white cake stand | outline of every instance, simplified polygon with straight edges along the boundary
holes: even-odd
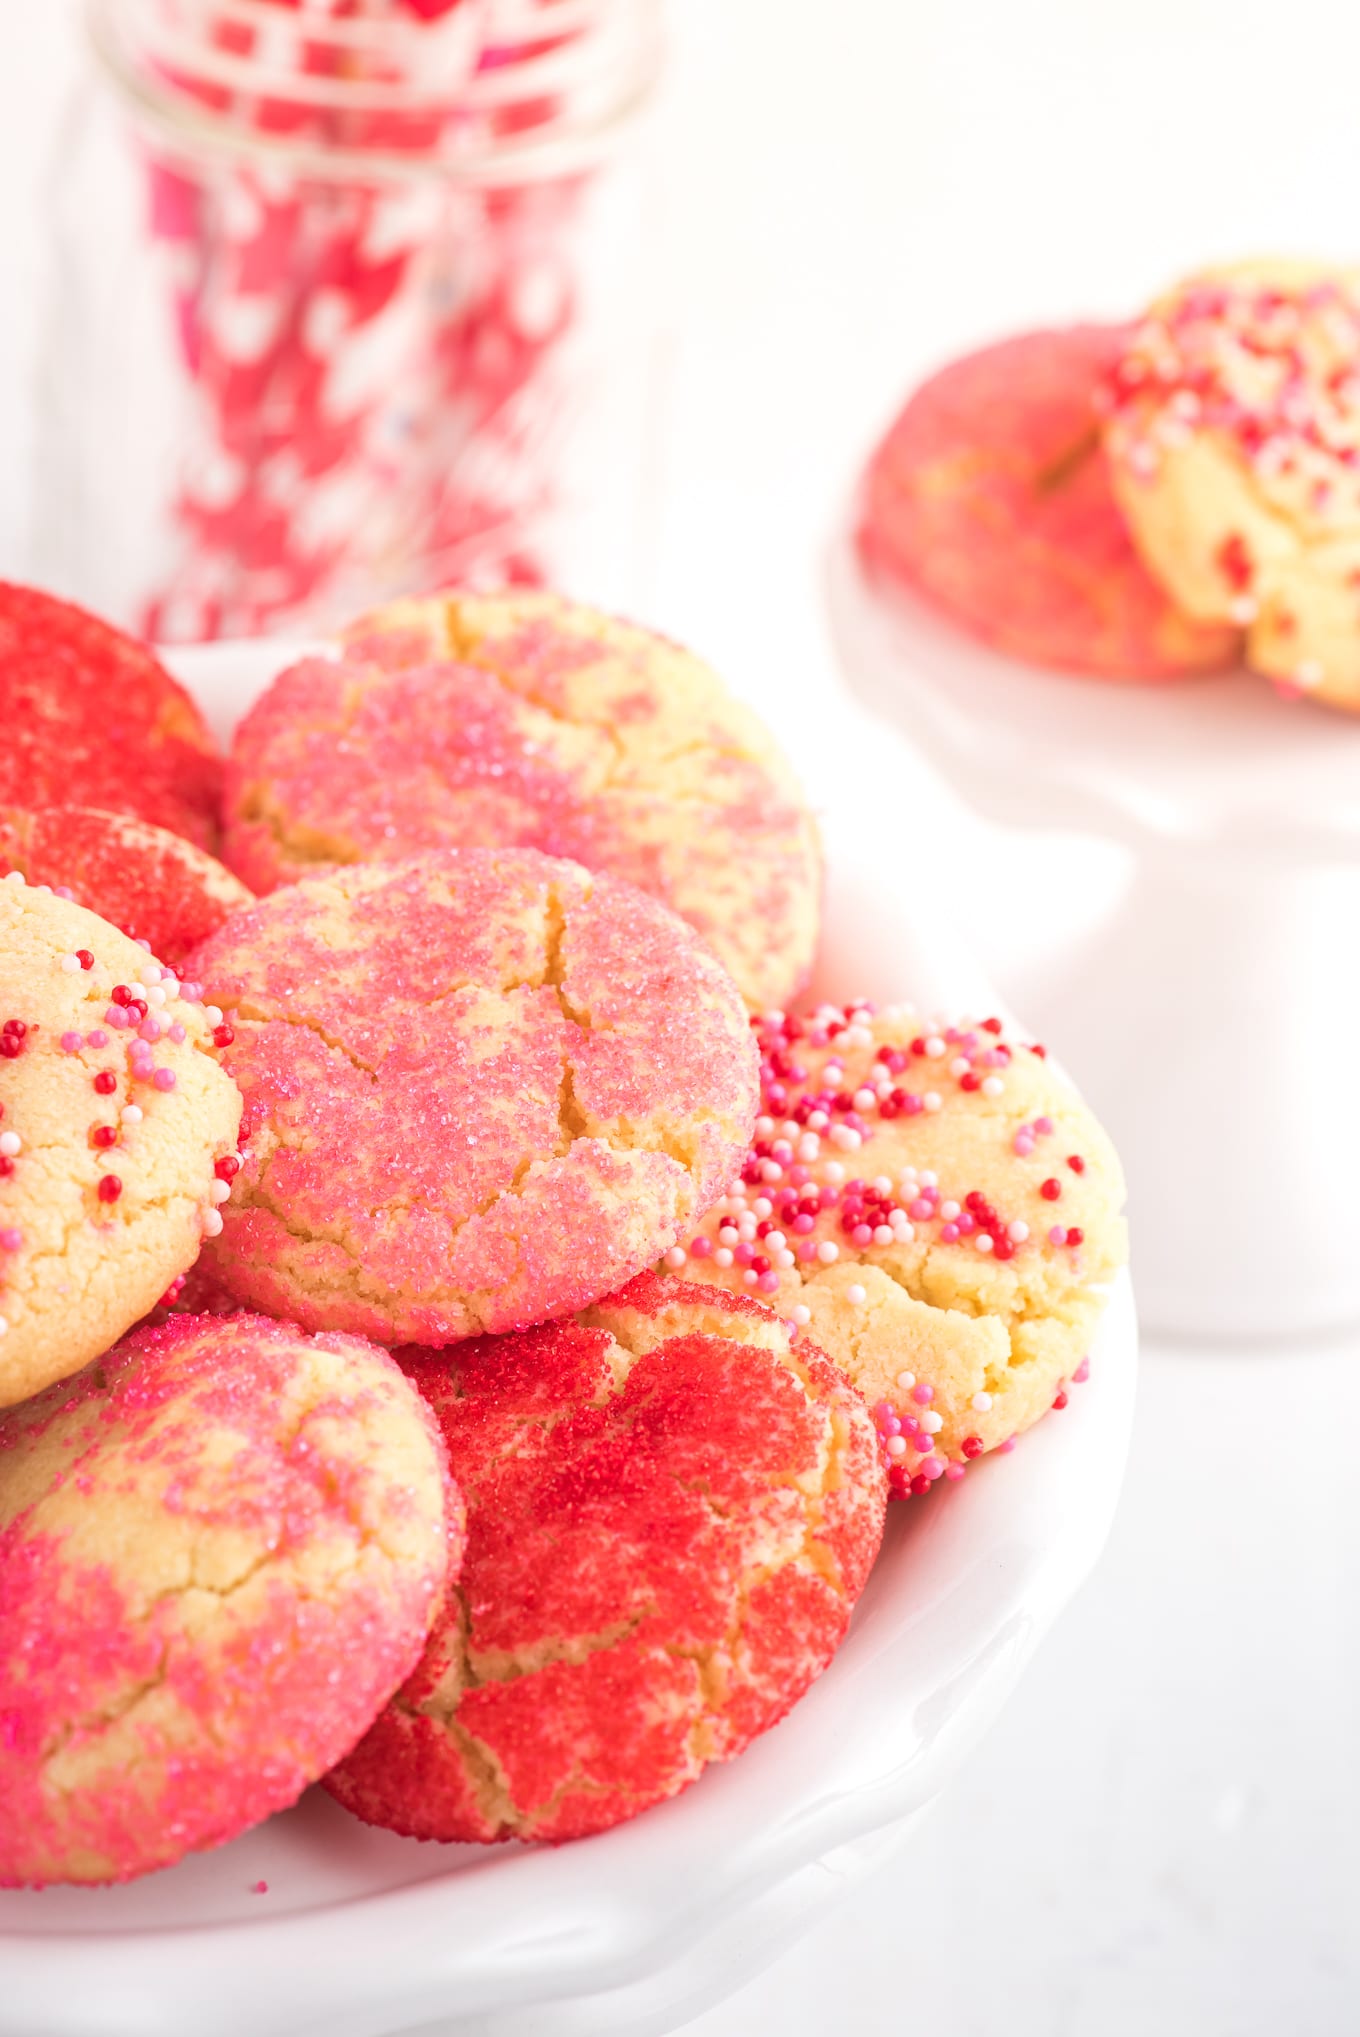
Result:
[[[1141,1314],[1146,1328],[1189,1336],[1229,1337],[1322,1331],[1360,1319],[1360,1084],[1352,1078],[1349,1041],[1360,948],[1360,723],[1309,703],[1281,700],[1265,682],[1241,673],[1159,687],[1102,683],[1031,669],[975,643],[920,601],[870,592],[847,541],[839,542],[830,563],[831,622],[845,671],[860,700],[901,727],[974,808],[1005,824],[1099,835],[1131,851],[1134,877],[1117,910],[1021,999],[1030,1021],[1061,1040],[1063,1058],[1112,1132],[1127,1166]]]

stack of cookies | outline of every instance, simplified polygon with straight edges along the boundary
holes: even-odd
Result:
[[[231,1837],[320,1781],[360,1818],[427,1839],[570,1839],[604,1829],[679,1791],[779,1719],[832,1659],[876,1555],[889,1494],[923,1496],[1066,1400],[1123,1249],[1120,1172],[1107,1140],[1037,1044],[1011,1038],[1000,1020],[800,1003],[817,947],[821,871],[815,825],[771,736],[691,654],[651,633],[542,594],[448,595],[386,609],[274,681],[220,763],[192,702],[142,647],[45,595],[0,587],[0,688],[20,737],[0,757],[0,1885],[125,1879]]]

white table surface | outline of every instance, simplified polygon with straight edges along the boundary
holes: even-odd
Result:
[[[685,0],[677,15],[668,111],[675,314],[651,618],[705,649],[807,752],[838,705],[820,609],[820,559],[836,505],[866,444],[912,377],[956,348],[1023,322],[1118,313],[1194,262],[1272,249],[1360,256],[1359,13],[1330,0],[1248,9],[1237,0],[1146,0],[1134,11],[1099,0],[741,0]],[[1360,1421],[1360,1331],[1325,1348],[1149,1352],[1132,1470],[1108,1559],[1040,1656],[994,1736],[921,1832],[771,1971],[690,2026],[696,2037],[894,2035],[918,2020],[948,2037],[1339,2037],[1360,2027],[1360,1960],[1350,1913],[1360,1880],[1360,1784],[1355,1753],[1360,1516],[1351,1463]],[[0,7],[0,573],[23,569],[27,400],[42,283],[39,189],[70,57],[72,0]],[[1118,880],[1111,854],[1072,840],[1005,843],[967,818],[902,751],[902,882],[948,886],[1008,989]],[[1224,1165],[1252,1165],[1246,1118],[1242,1146]]]

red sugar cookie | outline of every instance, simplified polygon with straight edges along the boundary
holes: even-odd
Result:
[[[857,544],[866,569],[878,581],[903,581],[938,604],[970,633],[1019,659],[1103,677],[1157,681],[1228,667],[1239,653],[1240,634],[1229,627],[1183,616],[1154,580],[1135,551],[1111,487],[1093,397],[1127,339],[1123,327],[1086,325],[1013,337],[949,364],[916,390],[873,455],[864,479]]]
[[[867,1409],[823,1356],[758,1303],[645,1275],[574,1322],[474,1342],[446,1354],[408,1348],[397,1356],[436,1411],[469,1512],[466,1562],[417,1669],[326,1786],[352,1812],[402,1833],[445,1840],[570,1839],[610,1827],[688,1786],[710,1761],[730,1759],[789,1709],[833,1657],[880,1543],[887,1490]]]
[[[79,902],[135,939],[147,941],[154,957],[174,968],[232,913],[252,903],[254,895],[216,859],[172,832],[135,818],[77,806],[53,806],[36,811],[0,806],[0,873],[18,869],[32,883],[68,892]]]
[[[700,932],[752,1004],[783,1003],[806,981],[817,938],[821,863],[815,827],[792,774],[766,729],[697,657],[651,632],[543,593],[488,596],[447,595],[394,605],[354,626],[343,661],[310,658],[281,675],[243,721],[234,742],[226,793],[225,858],[257,892],[313,873],[319,863],[398,857],[433,846],[530,847],[624,879],[659,898]]]
[[[222,1321],[186,1317],[134,1333],[79,1376],[0,1416],[0,1886],[125,1880],[226,1840],[291,1802],[351,1746],[416,1662],[452,1565],[461,1560],[462,1514],[430,1414],[387,1354],[349,1337],[307,1338],[291,1326],[248,1316]]]
[[[243,1090],[242,1165],[203,1270],[246,1303],[318,1328],[441,1344],[488,1329],[521,1328],[585,1305],[639,1270],[710,1204],[737,1165],[754,1121],[758,1060],[738,991],[692,931],[657,902],[629,886],[530,851],[441,850],[398,864],[356,866],[276,892],[225,924],[187,963],[212,1005],[226,1011],[224,1065]]]
[[[33,808],[72,800],[113,812],[133,814],[208,848],[216,841],[221,768],[213,740],[194,702],[146,647],[83,610],[32,588],[0,582],[0,707],[6,735],[0,750],[0,804]]]

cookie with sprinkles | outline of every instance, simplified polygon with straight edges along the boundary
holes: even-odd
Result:
[[[1199,622],[1182,613],[1137,555],[1112,491],[1094,401],[1100,378],[1114,364],[1126,336],[1123,327],[1086,325],[1020,334],[951,363],[916,390],[871,458],[862,489],[856,544],[876,586],[904,584],[939,606],[972,635],[1025,662],[1107,678],[1158,681],[1225,667],[1234,661],[1240,642],[1236,628],[1223,618]]]
[[[654,633],[544,593],[450,594],[383,609],[353,626],[340,659],[309,658],[283,674],[246,716],[236,734],[228,770],[224,856],[257,892],[313,873],[319,864],[396,857],[437,845],[530,847],[623,879],[661,899],[700,932],[753,1006],[786,1001],[807,980],[817,939],[821,875],[817,831],[796,782],[767,730],[698,658]]]
[[[84,905],[148,947],[154,955],[174,968],[231,914],[252,903],[254,895],[215,858],[172,832],[132,817],[78,806],[56,806],[35,810],[0,807],[0,875],[17,869],[33,884],[43,883]]]
[[[450,1342],[489,1329],[521,1328],[585,1305],[641,1269],[707,1208],[745,1152],[755,1115],[758,1058],[737,988],[691,929],[655,900],[619,881],[531,851],[451,849],[397,863],[360,865],[277,891],[226,923],[190,960],[218,1018],[226,1066],[244,1091],[243,1162],[223,1211],[225,1229],[205,1244],[205,1272],[244,1302],[316,1329],[343,1328],[384,1341]]]
[[[220,1064],[211,1024],[188,986],[97,915],[13,873],[0,881],[0,1406],[14,1403],[85,1366],[151,1308],[173,1280],[194,1262],[204,1237],[221,1226],[217,1205],[228,1191],[214,1169],[233,1164],[242,1098]]]
[[[101,809],[138,816],[207,849],[216,844],[222,763],[196,704],[147,647],[83,610],[33,588],[0,581],[0,701],[6,736],[0,751],[0,804],[30,808],[78,801]]]
[[[290,1803],[349,1748],[417,1662],[451,1568],[461,1560],[462,1515],[434,1420],[389,1355],[354,1338],[314,1337],[258,1317],[183,1319],[134,1334],[73,1380],[0,1417],[0,1886],[126,1880],[228,1839]]]
[[[1104,380],[1105,436],[1118,500],[1142,555],[1175,601],[1190,615],[1246,629],[1246,661],[1289,695],[1304,694],[1360,712],[1360,270],[1284,261],[1257,261],[1195,275],[1158,302],[1128,337]]]
[[[762,1117],[739,1176],[696,1231],[666,1255],[667,1270],[761,1296],[812,1336],[864,1394],[880,1426],[895,1493],[923,1492],[940,1476],[958,1477],[973,1458],[1008,1442],[1064,1399],[1068,1385],[1081,1380],[1107,1285],[1126,1258],[1122,1173],[1109,1139],[1039,1045],[1014,1041],[997,1018],[948,1025],[908,1010],[864,1005],[767,1016],[756,1024],[762,1067]]]
[[[408,1349],[396,1355],[437,1414],[468,1509],[468,1550],[420,1665],[326,1785],[342,1804],[371,1823],[439,1840],[573,1839],[617,1824],[692,1784],[710,1762],[730,1759],[789,1710],[834,1655],[882,1538],[887,1480],[865,1406],[821,1354],[763,1307],[745,1298],[645,1276],[573,1321],[437,1352]]]

